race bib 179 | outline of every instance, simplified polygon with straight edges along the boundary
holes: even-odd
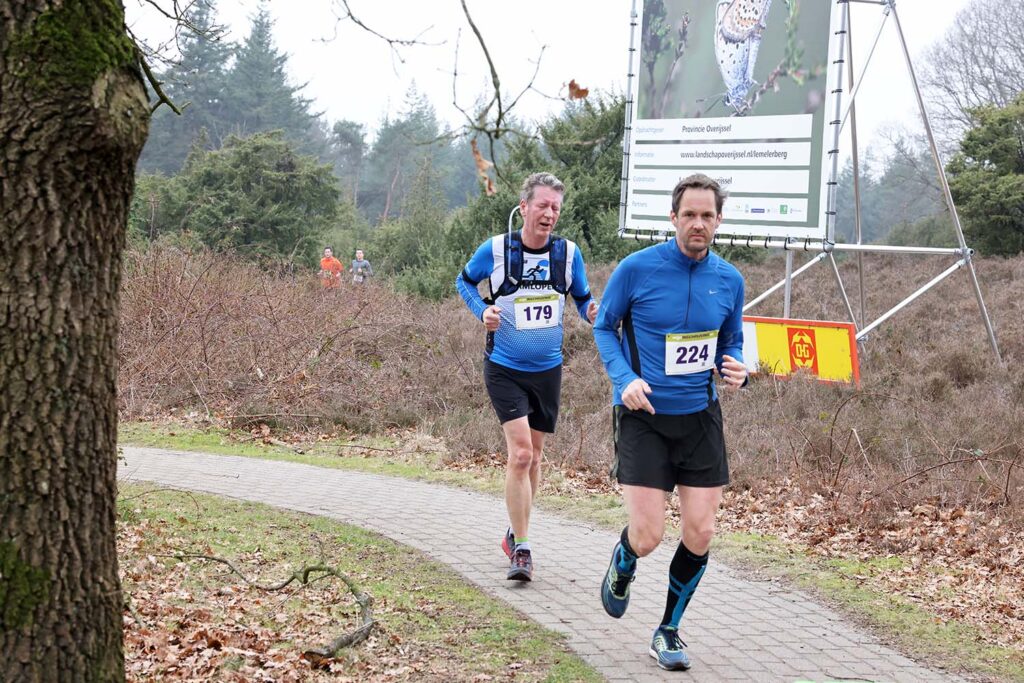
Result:
[[[557,294],[543,296],[522,296],[514,299],[515,326],[517,330],[539,329],[553,327],[559,325],[559,298]]]
[[[714,366],[717,347],[718,330],[704,331],[705,332],[667,334],[665,344],[665,375],[685,375],[709,370]]]

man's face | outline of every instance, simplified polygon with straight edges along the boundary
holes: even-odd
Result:
[[[363,260],[364,256],[364,254],[362,250],[357,250],[356,255],[356,260]]]
[[[533,197],[528,201],[521,201],[520,209],[524,219],[524,231],[538,238],[547,239],[554,229],[559,217],[563,198],[562,193],[544,185],[534,188]]]
[[[721,215],[717,210],[714,191],[710,189],[688,188],[682,194],[676,211],[670,212],[670,218],[676,229],[676,239],[681,251],[691,258],[700,258],[709,246],[722,219]]]
[[[328,258],[332,257],[333,253],[331,248],[325,248],[324,251],[324,258]]]

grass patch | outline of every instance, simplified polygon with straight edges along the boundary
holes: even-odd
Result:
[[[329,519],[203,495],[122,484],[119,499],[119,551],[124,587],[133,607],[126,638],[130,674],[166,679],[214,678],[224,680],[249,680],[259,671],[298,674],[286,680],[448,680],[477,675],[533,681],[599,681],[602,677],[569,650],[563,637],[528,620],[464,581],[448,568],[388,539]],[[220,556],[229,559],[252,579],[272,584],[304,565],[325,563],[351,576],[373,599],[377,627],[369,640],[342,651],[326,670],[315,670],[297,656],[307,647],[320,645],[356,626],[357,605],[341,582],[323,580],[304,587],[269,594],[250,587],[216,563],[165,557],[183,551]]]

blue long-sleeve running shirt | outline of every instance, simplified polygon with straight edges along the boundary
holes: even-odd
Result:
[[[723,354],[742,361],[744,281],[737,269],[712,252],[698,262],[683,254],[674,238],[629,255],[618,266],[608,282],[594,327],[595,340],[614,389],[613,405],[622,405],[622,391],[639,376],[651,386],[652,393],[648,398],[658,414],[691,414],[703,410],[717,394],[712,380],[711,365],[721,371]]]
[[[552,287],[549,245],[537,250],[523,246],[523,275],[519,290],[510,295],[499,297],[494,304],[501,308],[499,329],[488,335],[486,355],[492,362],[516,370],[536,372],[552,369],[562,363],[564,295],[558,294]],[[487,278],[492,293],[497,291],[504,279],[504,235],[498,235],[482,243],[456,280],[456,288],[474,315],[480,320],[488,305],[477,289],[477,284]],[[586,312],[591,296],[581,252],[575,243],[566,239],[566,283],[582,319],[587,320]]]

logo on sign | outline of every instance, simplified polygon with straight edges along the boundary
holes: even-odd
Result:
[[[791,365],[794,371],[801,369],[810,370],[814,375],[818,375],[818,369],[814,330],[805,328],[789,328],[788,333]]]

